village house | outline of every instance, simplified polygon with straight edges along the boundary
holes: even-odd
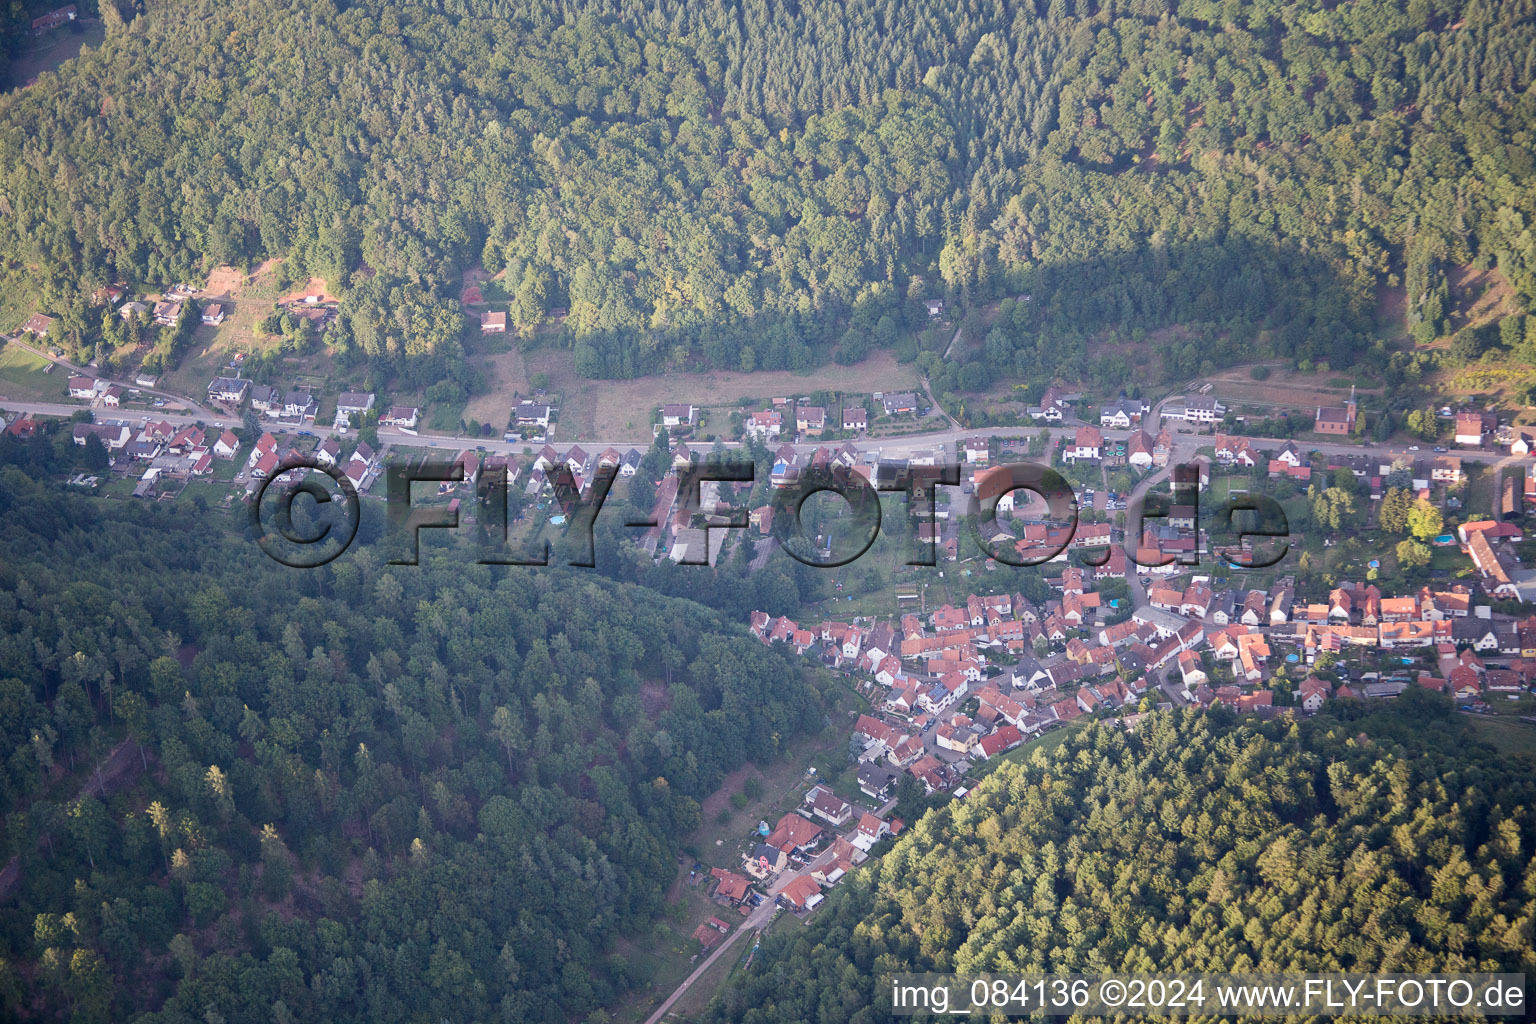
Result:
[[[1138,430],[1133,432],[1127,442],[1127,463],[1134,468],[1144,470],[1150,468],[1153,464],[1153,440],[1143,431]]]
[[[938,747],[959,753],[968,753],[976,740],[976,734],[970,729],[969,719],[961,715],[955,715],[954,720],[940,724],[935,731],[935,739]]]
[[[881,800],[885,798],[898,777],[896,773],[878,764],[867,763],[860,766],[856,774],[861,793],[875,800]]]
[[[789,862],[784,851],[768,843],[758,843],[744,857],[744,868],[750,876],[761,881],[770,878],[783,870]]]
[[[749,897],[751,890],[751,883],[749,879],[727,869],[715,867],[711,869],[710,875],[717,883],[714,896],[734,906],[738,906]]]
[[[824,897],[816,880],[808,875],[804,875],[791,880],[778,894],[779,901],[793,911],[811,911],[822,902]]]
[[[1441,455],[1434,458],[1431,462],[1430,478],[1432,482],[1453,486],[1460,483],[1464,478],[1461,459],[1453,455]]]
[[[748,417],[745,426],[746,433],[761,440],[777,439],[781,434],[783,423],[783,414],[777,410],[770,409],[753,412]]]
[[[336,411],[336,422],[338,426],[345,426],[350,422],[350,418],[355,415],[360,416],[366,415],[372,409],[375,399],[374,393],[368,393],[344,391],[338,396]]]
[[[156,303],[153,309],[153,320],[156,325],[167,327],[175,326],[179,321],[184,305],[183,300],[163,300]]]
[[[803,855],[814,849],[820,841],[824,832],[823,828],[796,812],[789,812],[782,817],[767,838],[767,843],[788,853]]]
[[[696,407],[691,404],[674,404],[663,404],[660,409],[660,414],[662,426],[672,428],[693,425],[698,411]]]
[[[1226,413],[1226,406],[1208,395],[1191,395],[1184,398],[1181,405],[1178,401],[1171,401],[1162,408],[1162,419],[1179,419],[1198,425],[1213,425],[1221,421]]]
[[[1122,399],[1116,402],[1104,405],[1100,413],[1100,427],[1111,429],[1128,430],[1141,422],[1142,417],[1147,410],[1147,404],[1137,399]]]
[[[1080,461],[1097,461],[1101,458],[1102,442],[1102,433],[1098,428],[1087,426],[1077,428],[1073,443],[1064,448],[1063,459],[1069,463]]]
[[[1466,544],[1468,554],[1481,577],[1483,588],[1496,598],[1517,600],[1521,599],[1521,591],[1511,577],[1509,568],[1499,553],[1493,549],[1484,531],[1478,531],[1471,534]]]
[[[1489,422],[1494,419],[1491,414],[1474,411],[1465,411],[1455,415],[1454,442],[1459,445],[1476,447],[1482,445],[1485,435],[1493,430],[1496,424]]]
[[[132,432],[126,424],[106,424],[76,423],[72,429],[72,438],[74,445],[85,446],[89,437],[94,436],[110,451],[122,450],[132,441]]]
[[[415,429],[420,418],[420,409],[412,406],[392,406],[379,420],[381,425],[407,429]]]
[[[803,802],[810,807],[814,815],[827,821],[835,827],[840,827],[852,817],[852,807],[845,801],[838,797],[827,786],[815,785],[807,792]]]
[[[520,427],[533,427],[546,428],[550,425],[551,411],[549,404],[535,402],[530,400],[522,400],[514,407],[512,418],[514,425]]]
[[[287,393],[284,398],[283,413],[284,417],[306,420],[312,419],[318,410],[318,402],[309,391],[295,390]]]
[[[208,398],[213,401],[237,406],[245,400],[252,383],[248,379],[224,377],[220,376],[213,379],[208,386],[207,391]]]
[[[1056,423],[1062,422],[1072,413],[1064,391],[1054,385],[1047,388],[1043,394],[1040,405],[1028,407],[1026,411],[1031,418]]]
[[[282,415],[283,403],[283,394],[277,388],[260,384],[253,384],[249,391],[251,410],[263,416],[274,417]]]

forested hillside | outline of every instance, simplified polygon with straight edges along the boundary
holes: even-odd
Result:
[[[1346,362],[1371,344],[1369,287],[1392,276],[1408,284],[1412,319],[1435,320],[1442,269],[1451,264],[1499,265],[1528,309],[1536,289],[1536,178],[1530,126],[1536,122],[1536,0],[1362,0],[1348,4],[1142,0],[696,2],[451,0],[436,4],[181,0],[134,11],[103,0],[107,44],[0,103],[0,253],[39,278],[72,343],[94,344],[99,316],[84,306],[97,285],[119,278],[157,287],[221,263],[291,255],[290,272],[319,274],[344,296],[345,323],[328,343],[416,384],[462,374],[460,272],[477,264],[503,277],[517,327],[534,330],[556,306],[570,310],[559,334],[585,376],[630,376],[695,362],[734,368],[801,368],[891,342],[919,296],[945,292],[958,301],[1028,293],[1036,299],[942,385],[1116,374],[1088,352],[1087,337],[1112,327],[1123,336],[1176,321],[1195,325],[1208,340],[1167,353],[1179,366],[1240,352]]]
[[[4,465],[0,470],[0,792],[5,808],[3,857],[18,856],[19,881],[0,874],[0,1018],[30,1020],[203,1022],[459,1020],[570,1021],[615,998],[633,979],[614,940],[654,922],[675,874],[678,841],[698,823],[700,799],[743,759],[771,760],[782,742],[822,724],[821,698],[800,668],[702,605],[563,569],[502,571],[460,560],[386,569],[376,547],[359,547],[320,571],[284,569],[211,516],[71,497]],[[28,454],[5,438],[7,462]]]
[[[713,1024],[858,1024],[894,1018],[876,1003],[883,975],[901,971],[1115,973],[1258,971],[1533,971],[1536,906],[1536,790],[1529,761],[1507,763],[1472,738],[1447,701],[1413,690],[1393,706],[1366,716],[1347,707],[1302,724],[1237,722],[1222,712],[1153,716],[1132,736],[1104,724],[1084,732],[1051,753],[1006,766],[965,797],[925,816],[882,862],[840,885],[810,927],[786,927],[764,942],[750,969],[717,999],[706,1019]]]

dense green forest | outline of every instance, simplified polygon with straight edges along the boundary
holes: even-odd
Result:
[[[699,801],[746,758],[768,763],[789,739],[823,726],[823,684],[803,666],[747,636],[737,615],[567,568],[496,570],[424,543],[422,567],[386,567],[380,543],[362,544],[321,570],[277,566],[240,532],[241,517],[81,498],[35,480],[73,446],[64,438],[0,439],[0,797],[5,808],[3,857],[17,857],[18,878],[0,877],[0,1018],[29,1020],[199,1022],[460,1020],[563,1021],[583,1018],[636,980],[615,941],[654,922],[677,870],[676,850],[699,821]]]
[[[765,940],[751,967],[718,998],[705,1019],[712,1024],[859,1024],[895,1018],[879,1002],[882,977],[893,972],[1154,973],[1160,971],[1532,971],[1536,966],[1536,866],[1536,790],[1529,759],[1511,763],[1477,742],[1447,700],[1412,690],[1389,708],[1367,714],[1353,701],[1303,724],[1240,722],[1225,713],[1189,711],[1152,716],[1132,735],[1102,724],[1071,738],[1060,749],[1005,766],[965,797],[925,816],[883,861],[842,883],[810,926],[783,928]]]
[[[106,45],[0,101],[0,253],[34,276],[73,344],[93,344],[99,321],[84,299],[114,278],[156,286],[224,264],[291,255],[285,272],[319,274],[344,295],[345,322],[327,343],[415,384],[463,376],[459,283],[466,267],[500,273],[516,326],[530,332],[556,307],[570,310],[558,333],[584,376],[630,376],[686,365],[784,369],[855,359],[923,318],[916,297],[946,293],[962,310],[990,297],[1032,295],[1032,304],[971,350],[950,385],[1125,375],[1123,364],[1089,352],[1088,339],[1184,322],[1195,334],[1166,353],[1180,367],[1244,353],[1344,364],[1371,347],[1371,287],[1394,279],[1408,286],[1412,321],[1438,328],[1445,267],[1498,265],[1527,309],[1536,293],[1535,0],[1382,0],[1233,3],[1214,0],[989,0],[985,2],[580,0],[554,5],[525,0],[176,2],[104,3]]]

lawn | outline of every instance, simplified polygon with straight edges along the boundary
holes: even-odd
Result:
[[[481,362],[491,369],[491,393],[475,397],[470,413],[486,408],[489,414],[477,416],[483,421],[504,422],[512,391],[530,392],[533,373],[548,373],[551,389],[565,395],[552,437],[563,440],[575,438],[637,443],[650,441],[652,416],[660,404],[687,402],[715,410],[708,434],[727,430],[730,411],[739,407],[740,400],[805,395],[818,390],[862,395],[877,391],[915,390],[919,384],[915,368],[898,364],[889,351],[877,350],[855,366],[826,365],[803,373],[788,371],[740,371],[674,372],[625,380],[589,380],[575,375],[570,350],[546,346],[524,353],[494,355]]]
[[[95,493],[99,496],[108,497],[128,498],[132,496],[134,490],[139,482],[139,476],[130,475],[125,477],[111,479],[110,482],[104,482]]]
[[[1490,706],[1494,715],[1510,721],[1521,717],[1536,716],[1536,698],[1527,692],[1523,692],[1517,695],[1499,694],[1488,694],[1485,699]]]
[[[753,945],[751,937],[742,938],[706,972],[673,1006],[672,1012],[681,1020],[696,1020],[725,983],[743,963]],[[782,919],[797,920],[791,914],[781,913],[774,922]]]
[[[800,807],[805,791],[817,781],[824,781],[848,799],[858,795],[856,784],[850,794],[843,778],[849,767],[848,752],[853,723],[858,713],[867,709],[867,703],[848,689],[835,695],[836,705],[829,713],[831,724],[816,735],[805,737],[789,746],[784,756],[764,765],[746,765],[728,775],[719,788],[701,803],[701,824],[681,847],[707,865],[739,869],[741,854],[756,837],[755,830],[758,821],[776,822],[782,815]],[[745,797],[749,779],[755,779],[756,797]],[[817,769],[814,775],[807,774],[808,767]],[[722,810],[731,812],[721,821]]]
[[[13,82],[27,82],[45,72],[56,70],[61,64],[80,55],[85,49],[101,45],[105,38],[105,29],[100,23],[88,24],[82,22],[49,31],[34,37],[30,46],[23,43],[19,51],[12,59],[10,75]]]
[[[230,267],[217,268],[211,275],[199,301],[221,300],[229,311],[220,326],[199,325],[193,342],[179,366],[164,375],[160,387],[196,398],[203,393],[209,380],[221,370],[237,352],[258,353],[280,343],[281,339],[266,335],[259,327],[279,296],[278,279],[271,262],[247,276]],[[309,354],[283,357],[279,377],[269,382],[286,389],[299,382],[313,386],[323,395],[340,386],[332,359],[323,341],[315,344]],[[324,398],[320,413],[328,420],[334,407]]]
[[[1490,515],[1493,505],[1493,472],[1482,472],[1482,467],[1476,466],[1469,471],[1466,487],[1462,492],[1464,504],[1463,518],[1470,518],[1474,515]]]
[[[232,486],[228,481],[222,482],[216,480],[200,479],[189,482],[178,497],[179,501],[191,503],[196,497],[201,496],[209,508],[217,507],[224,498],[231,493]]]
[[[200,327],[194,341],[175,369],[162,373],[157,387],[162,390],[191,397],[195,400],[205,395],[209,381],[220,372],[228,361],[229,353],[222,347],[210,343],[207,332],[213,332],[213,328]]]
[[[1006,763],[1018,763],[1031,756],[1037,751],[1051,752],[1065,742],[1068,737],[1084,728],[1087,723],[1084,719],[1077,719],[1060,728],[1047,732],[1032,740],[1028,741],[998,757],[991,759],[975,769],[967,784],[973,786]]]
[[[466,407],[466,401],[448,404],[440,404],[432,406],[427,418],[427,429],[442,432],[457,432]]]
[[[1536,725],[1511,718],[1485,715],[1466,715],[1463,719],[1472,723],[1475,733],[1503,754],[1536,757]]]
[[[66,374],[60,370],[44,374],[43,369],[49,365],[48,361],[15,345],[7,345],[0,349],[0,395],[11,400],[63,402]]]
[[[1209,490],[1200,496],[1203,509],[1212,512],[1217,510],[1237,491],[1239,497],[1243,497],[1263,488],[1255,488],[1247,474],[1236,474],[1232,475],[1213,475]]]
[[[657,1004],[668,996],[697,965],[693,958],[702,951],[700,945],[692,936],[694,929],[713,916],[732,925],[732,933],[745,921],[738,912],[713,902],[706,894],[710,881],[706,873],[691,884],[685,879],[681,884],[682,893],[655,922],[649,933],[621,942],[618,949],[639,979],[634,989],[623,1002],[612,1008],[614,1022],[640,1022],[645,1020]],[[716,964],[695,988],[712,995],[714,990],[751,946],[750,939],[741,939]]]

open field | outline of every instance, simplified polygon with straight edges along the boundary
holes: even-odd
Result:
[[[1536,380],[1536,368],[1521,362],[1511,362],[1504,353],[1495,352],[1465,366],[1454,366],[1431,375],[1426,382],[1433,392],[1447,399],[1479,398],[1489,405],[1510,404],[1515,409],[1517,422],[1531,422],[1531,410],[1522,412],[1524,395]],[[1487,325],[1519,311],[1518,300],[1509,281],[1496,269],[1480,270],[1461,266],[1447,271],[1451,294],[1447,319],[1452,331]],[[1452,337],[1440,337],[1426,347],[1442,351],[1450,349]]]
[[[586,380],[575,375],[570,351],[545,347],[525,353],[514,349],[475,360],[489,375],[490,392],[472,398],[463,415],[500,425],[506,421],[513,391],[529,394],[534,373],[548,373],[552,390],[565,394],[554,436],[561,439],[582,438],[647,442],[651,439],[651,419],[655,408],[667,403],[688,402],[708,408],[734,409],[740,400],[798,395],[820,390],[862,393],[916,389],[919,385],[915,368],[899,364],[888,351],[877,351],[855,366],[826,365],[803,374],[787,371],[675,373],[624,380]],[[723,417],[717,416],[706,431],[721,432]]]
[[[504,345],[495,336],[477,337],[472,343],[477,354],[470,356],[469,362],[486,375],[487,390],[471,396],[461,412],[466,421],[473,419],[483,423],[490,423],[500,430],[508,421],[514,392],[525,396],[533,390],[530,383],[531,374],[526,365],[524,354],[512,339],[505,339]]]
[[[1478,270],[1472,267],[1452,268],[1446,275],[1452,290],[1455,313],[1452,322],[1455,327],[1484,324],[1518,311],[1519,303],[1513,287],[1505,276],[1496,269]]]
[[[105,30],[101,23],[93,20],[88,24],[84,23],[58,28],[38,37],[26,37],[21,50],[10,60],[9,79],[13,85],[30,84],[39,74],[57,69],[61,64],[80,55],[84,49],[101,45],[105,38]]]
[[[784,756],[764,766],[745,765],[729,775],[718,789],[701,803],[701,825],[680,845],[707,866],[740,870],[742,854],[756,835],[754,830],[759,821],[775,822],[784,814],[799,807],[805,791],[819,778],[847,765],[847,752],[852,720],[845,712],[832,714],[833,723],[828,729],[795,742]],[[738,810],[730,799],[742,795],[748,777],[757,779],[762,789],[756,798],[747,798]],[[817,777],[807,776],[806,767],[818,766]],[[724,823],[719,820],[721,810],[729,810],[732,814]]]
[[[626,958],[641,980],[620,1004],[613,1008],[613,1020],[622,1024],[637,1024],[647,1018],[654,1007],[677,987],[696,965],[691,958],[702,949],[691,933],[712,916],[729,924],[733,933],[745,920],[738,912],[714,902],[706,895],[710,877],[705,875],[693,885],[688,884],[685,869],[681,897],[670,904],[666,913],[657,919],[649,933],[618,943],[617,951]],[[702,989],[701,1009],[738,960],[750,947],[750,939],[735,947],[722,957],[696,988]]]
[[[1342,405],[1347,401],[1350,389],[1351,374],[1346,371],[1321,373],[1304,373],[1289,369],[1281,363],[1267,363],[1271,371],[1269,377],[1262,381],[1254,380],[1248,365],[1226,369],[1202,379],[1214,385],[1210,394],[1229,405],[1248,405],[1264,408],[1313,410],[1320,405]],[[1356,392],[1361,396],[1372,393],[1373,388],[1359,387]]]
[[[46,360],[15,345],[7,345],[0,349],[0,395],[15,400],[65,402],[64,391],[67,374],[56,369],[52,374],[43,373],[43,368],[49,365]]]
[[[1082,720],[1077,720],[1038,736],[999,756],[991,759],[976,769],[966,784],[973,785],[1005,763],[1017,763],[1031,756],[1037,751],[1049,752],[1060,746],[1068,737],[1086,727],[1087,723]]]
[[[277,301],[284,303],[300,301],[311,296],[319,296],[320,302],[340,302],[339,296],[328,292],[325,280],[312,277],[300,288],[291,291],[280,297]]]
[[[208,381],[239,352],[258,354],[281,340],[264,334],[259,326],[279,297],[273,270],[276,261],[268,261],[247,277],[235,268],[220,267],[213,270],[199,298],[224,302],[227,317],[220,326],[199,325],[192,344],[179,366],[162,377],[161,387],[197,398],[204,394]],[[322,393],[336,390],[349,382],[330,379],[333,372],[332,360],[322,343],[307,355],[284,357],[284,372],[293,378],[274,381],[277,386],[288,387],[302,375],[314,378]]]
[[[1471,722],[1479,736],[1504,754],[1519,755],[1536,758],[1536,724],[1505,718],[1483,715],[1466,715],[1464,719]]]
[[[709,1003],[742,963],[752,946],[751,936],[738,941],[735,947],[717,961],[674,1003],[671,1011],[678,1019],[686,1021],[696,1020],[707,1008]],[[797,920],[790,914],[780,914],[779,919]]]
[[[1407,337],[1407,300],[1406,289],[1401,286],[1391,287],[1381,286],[1377,288],[1374,315],[1377,332],[1390,343],[1399,341]]]

